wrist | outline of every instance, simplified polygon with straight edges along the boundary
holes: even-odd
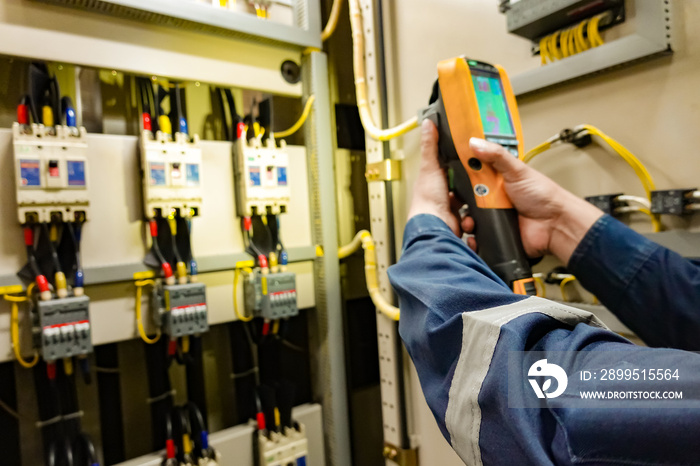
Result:
[[[604,214],[601,210],[584,200],[566,191],[566,195],[561,197],[558,202],[557,213],[551,225],[549,251],[559,259],[562,263],[567,265],[574,251],[590,229]]]

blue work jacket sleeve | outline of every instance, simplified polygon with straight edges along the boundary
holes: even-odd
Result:
[[[669,347],[696,351],[700,349],[700,263],[687,259],[647,239],[609,216],[603,216],[591,229],[580,243],[569,261],[569,269],[587,290],[591,292],[626,325],[650,346]]]
[[[539,298],[515,295],[437,216],[419,215],[407,222],[401,260],[389,269],[389,278],[399,297],[401,314],[399,332],[415,365],[426,400],[444,436],[467,465],[623,464],[699,463],[700,454],[694,446],[700,421],[700,404],[691,388],[700,385],[700,357],[692,353],[638,347],[610,331],[590,313]],[[591,370],[626,368],[678,368],[683,375],[674,388],[687,389],[684,410],[665,405],[663,410],[619,407],[586,409],[566,403],[579,396],[581,367]],[[553,360],[571,352],[581,356],[561,363],[569,378],[569,384],[561,398],[540,400],[539,408],[522,407],[523,400],[538,399],[523,364],[510,367],[512,355],[520,355],[530,368],[528,357]],[[605,390],[627,389],[624,380],[603,383]],[[600,383],[591,381],[589,387],[601,388]]]

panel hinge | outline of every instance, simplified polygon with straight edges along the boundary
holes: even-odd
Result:
[[[417,448],[411,449],[402,449],[389,443],[385,443],[383,454],[385,458],[394,462],[400,466],[418,466],[418,452]]]
[[[367,164],[365,176],[368,182],[383,181],[395,181],[401,179],[401,160],[386,159],[382,161],[374,163]]]

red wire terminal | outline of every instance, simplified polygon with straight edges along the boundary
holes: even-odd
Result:
[[[42,293],[50,291],[49,284],[47,278],[43,275],[38,275],[35,280],[36,282],[37,287],[40,293]]]
[[[150,233],[152,238],[157,238],[158,234],[158,226],[156,221],[155,220],[151,220],[149,221]]]
[[[261,253],[258,257],[259,265],[262,268],[268,268],[268,261],[266,256],[262,254]]]
[[[174,441],[171,439],[167,439],[166,442],[166,459],[172,459],[176,457],[176,449]]]
[[[243,122],[239,122],[237,125],[237,137],[240,139],[245,137],[246,132],[245,128],[245,124]]]
[[[148,131],[152,131],[152,123],[151,116],[149,113],[145,112],[143,113],[142,114],[142,119],[143,129]]]
[[[264,413],[260,412],[258,412],[256,416],[258,429],[263,432],[266,428],[266,425]]]
[[[174,356],[177,352],[177,340],[171,340],[169,341],[168,350],[168,355],[170,356]]]
[[[56,364],[54,363],[47,363],[46,367],[47,375],[48,379],[52,381],[56,379]]]
[[[252,227],[252,221],[251,217],[244,217],[243,222],[243,227],[245,231],[250,231]]]
[[[29,123],[29,117],[28,108],[26,104],[19,104],[17,108],[17,122],[22,125],[28,125]]]
[[[166,262],[163,262],[161,266],[165,276],[165,278],[168,278],[174,275],[173,274],[172,268],[170,264]]]
[[[263,336],[267,336],[269,334],[270,328],[270,323],[267,319],[263,324],[262,331]]]
[[[32,228],[30,227],[25,227],[24,230],[24,237],[25,245],[30,247],[33,246],[34,242],[34,233]]]

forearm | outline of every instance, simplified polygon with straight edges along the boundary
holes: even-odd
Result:
[[[562,189],[561,197],[556,200],[558,214],[551,222],[551,232],[549,248],[550,253],[557,257],[564,264],[568,264],[571,257],[577,247],[597,220],[603,216],[603,212],[588,202]]]
[[[700,351],[700,341],[696,338],[700,330],[700,312],[697,307],[700,302],[700,267],[638,234],[611,217],[607,216],[597,221],[577,247],[569,262],[569,269],[585,287],[591,292],[623,322],[651,346],[661,346]]]

